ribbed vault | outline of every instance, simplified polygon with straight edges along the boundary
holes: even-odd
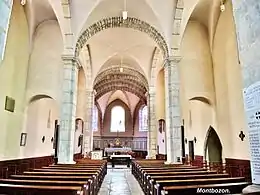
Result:
[[[146,79],[142,74],[135,70],[130,68],[124,67],[123,72],[120,72],[120,68],[118,67],[111,67],[101,72],[96,78],[94,82],[94,90],[96,91],[95,100],[97,100],[105,94],[110,91],[120,90],[123,91],[127,91],[134,94],[138,97],[143,101],[146,102],[146,94],[148,90],[148,83]]]

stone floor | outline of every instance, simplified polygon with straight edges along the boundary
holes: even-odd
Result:
[[[131,173],[131,169],[125,167],[127,166],[123,165],[117,165],[112,170],[112,167],[108,165],[108,170],[101,187],[98,195],[144,195],[137,181]]]

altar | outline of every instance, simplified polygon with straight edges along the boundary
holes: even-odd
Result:
[[[110,155],[118,153],[122,154],[126,154],[132,152],[132,149],[129,147],[114,147],[112,148],[105,148],[105,153],[110,156]]]
[[[115,167],[115,164],[126,164],[128,168],[129,167],[130,167],[131,162],[132,158],[132,156],[130,155],[111,155],[110,157],[112,165],[112,167]]]

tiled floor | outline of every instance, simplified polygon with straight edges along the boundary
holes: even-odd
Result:
[[[116,167],[112,169],[111,166],[108,166],[108,171],[103,182],[98,195],[144,195],[138,183],[134,177],[131,172],[131,169],[128,168],[127,169],[125,165],[116,165]]]

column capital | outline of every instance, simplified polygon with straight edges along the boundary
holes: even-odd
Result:
[[[182,57],[180,56],[169,56],[169,57],[164,59],[164,68],[167,64],[174,63],[179,63],[182,59]]]
[[[94,91],[90,89],[86,89],[85,92],[87,95],[93,95],[94,97]]]
[[[77,68],[78,70],[81,66],[82,67],[81,63],[79,59],[73,55],[69,55],[63,54],[61,57],[63,61],[71,61]]]

